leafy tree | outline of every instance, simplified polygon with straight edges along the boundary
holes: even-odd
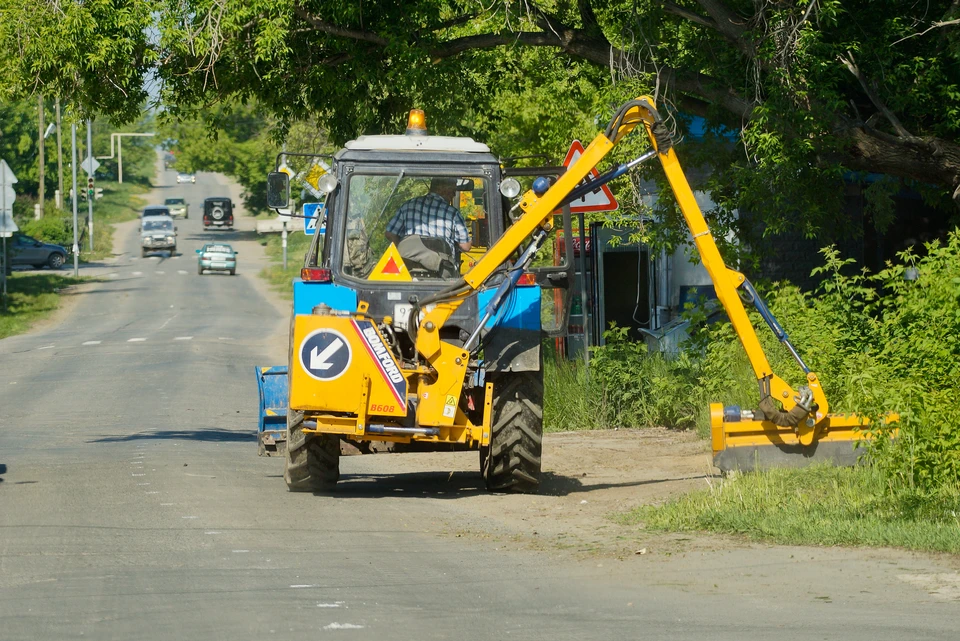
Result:
[[[21,0],[0,0],[0,99],[12,99],[40,92],[49,96],[60,95],[66,107],[88,113],[109,113],[124,123],[136,119],[147,96],[144,81],[145,75],[157,59],[157,49],[150,46],[148,30],[154,23],[153,12],[157,5],[151,0],[66,0],[59,2],[32,2]]]
[[[714,179],[722,211],[738,206],[769,213],[774,231],[793,225],[810,232],[833,224],[841,210],[843,180],[851,172],[878,172],[903,180],[928,183],[960,204],[960,148],[958,144],[960,80],[960,2],[949,0],[908,5],[890,0],[831,0],[748,2],[744,0],[616,0],[603,4],[592,0],[486,3],[469,0],[349,3],[314,0],[191,0],[164,5],[160,44],[165,63],[160,69],[168,100],[180,106],[228,97],[255,98],[283,123],[317,113],[338,143],[361,132],[397,131],[405,111],[413,105],[431,105],[436,125],[445,131],[495,131],[502,140],[526,136],[532,148],[545,145],[529,124],[560,121],[572,132],[583,130],[584,114],[607,118],[614,102],[641,92],[652,92],[676,112],[706,116],[710,125],[740,132],[737,148],[718,140],[710,159],[723,169]],[[598,89],[569,114],[567,96],[556,92],[582,82]],[[524,55],[529,49],[545,52],[542,57]],[[552,98],[558,98],[557,110],[547,113]]]

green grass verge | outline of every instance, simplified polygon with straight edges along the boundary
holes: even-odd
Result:
[[[286,299],[292,300],[292,279],[299,276],[303,262],[303,258],[309,248],[312,238],[301,233],[288,234],[288,265],[285,271],[282,266],[282,242],[280,234],[270,234],[261,242],[266,248],[266,254],[273,264],[269,265],[262,270],[260,274],[268,283]]]
[[[960,553],[960,488],[937,497],[918,497],[907,492],[891,493],[881,473],[869,467],[849,468],[814,467],[800,470],[776,470],[742,475],[712,482],[709,488],[684,495],[661,506],[644,506],[619,517],[620,521],[629,524],[642,524],[649,529],[668,531],[703,531],[744,535],[750,538],[786,544],[813,545],[857,545],[901,547],[915,550]]]
[[[21,274],[15,273],[8,277],[8,298],[5,307],[0,307],[0,339],[25,332],[35,323],[53,313],[60,305],[59,290],[72,284],[80,282],[72,277],[54,273],[34,274]]]

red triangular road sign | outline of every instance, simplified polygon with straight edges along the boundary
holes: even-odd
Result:
[[[571,202],[570,207],[572,212],[590,212],[613,211],[618,209],[618,203],[608,185],[604,184],[595,192],[588,193],[579,199]],[[584,151],[582,143],[578,140],[574,140],[569,149],[563,162],[564,167],[569,167],[578,160]],[[594,167],[589,174],[594,177],[599,176],[599,172]]]

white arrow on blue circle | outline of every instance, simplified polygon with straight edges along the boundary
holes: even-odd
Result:
[[[310,358],[310,369],[317,371],[325,371],[331,368],[333,363],[328,362],[332,356],[343,347],[344,343],[340,338],[337,338],[321,352],[318,347],[314,347],[311,351]]]

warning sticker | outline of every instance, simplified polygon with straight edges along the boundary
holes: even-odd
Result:
[[[409,272],[406,267],[395,244],[391,243],[380,259],[368,278],[368,280],[381,281],[411,281],[412,279]]]
[[[457,399],[452,395],[447,395],[445,399],[445,404],[442,413],[444,417],[452,418],[455,416]]]

